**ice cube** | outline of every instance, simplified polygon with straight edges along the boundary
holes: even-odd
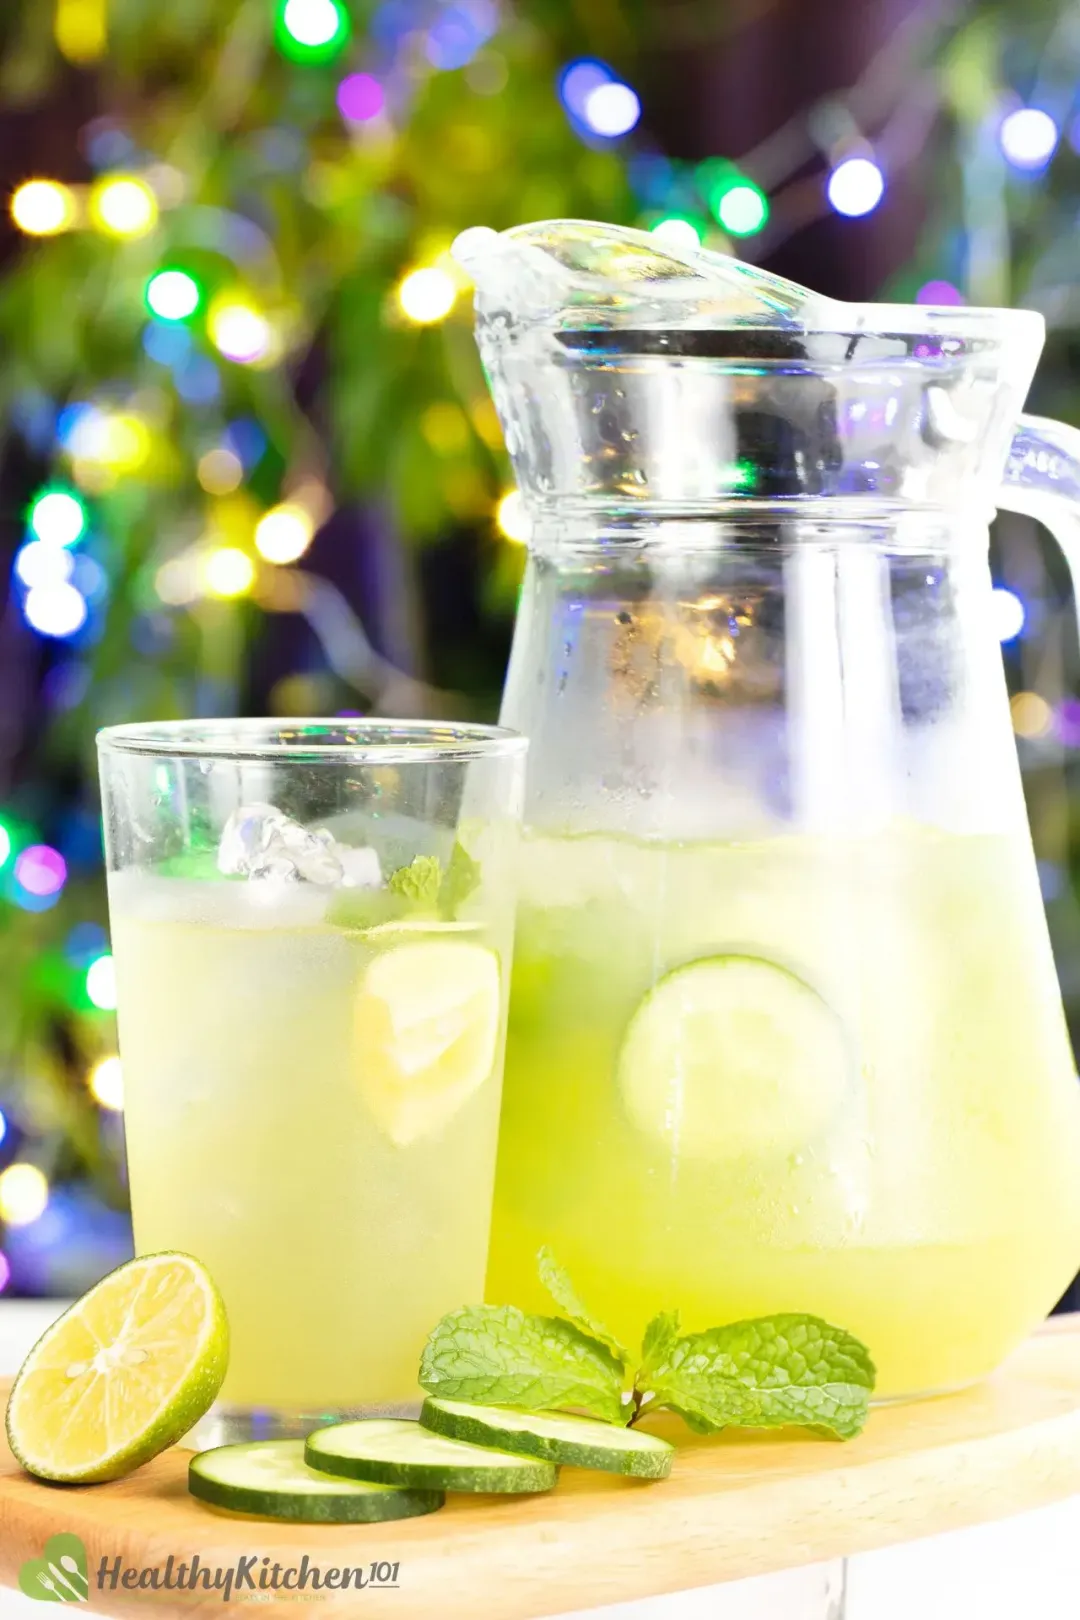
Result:
[[[350,847],[336,843],[334,847],[343,867],[343,886],[351,888],[372,889],[381,887],[383,879],[378,852],[372,847]]]
[[[301,880],[325,887],[341,884],[346,874],[341,852],[327,830],[311,831],[270,804],[254,803],[239,808],[231,814],[224,828],[218,850],[218,868],[223,874],[291,882]]]

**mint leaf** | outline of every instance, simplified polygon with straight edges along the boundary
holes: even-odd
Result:
[[[388,886],[391,893],[415,904],[434,906],[438,897],[442,878],[442,866],[438,858],[433,856],[417,855],[409,866],[399,868],[389,877]]]
[[[550,1249],[545,1245],[537,1253],[539,1280],[560,1309],[581,1331],[604,1344],[624,1367],[631,1362],[630,1354],[609,1331],[590,1314],[580,1299],[566,1271],[555,1259]]]
[[[481,868],[479,863],[473,859],[460,841],[455,841],[448,866],[442,879],[438,894],[439,908],[445,918],[454,919],[461,905],[478,886],[481,880]]]
[[[869,1394],[874,1386],[876,1368],[861,1341],[816,1316],[784,1314],[739,1322],[677,1339],[640,1383],[650,1411],[663,1404],[678,1412],[697,1433],[711,1433],[728,1426],[771,1427],[792,1424],[805,1425],[844,1439],[857,1434],[865,1424]]]
[[[622,1369],[607,1347],[562,1319],[529,1315],[512,1306],[500,1307],[482,1305],[454,1311],[443,1317],[430,1335],[423,1351],[419,1380],[425,1391],[445,1398],[535,1410],[578,1407],[603,1420],[623,1424],[626,1416],[621,1397]]]
[[[678,1311],[660,1313],[651,1320],[645,1328],[642,1345],[642,1363],[639,1375],[639,1383],[642,1376],[663,1363],[679,1335],[680,1319]]]

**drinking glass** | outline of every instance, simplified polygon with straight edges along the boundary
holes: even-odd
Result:
[[[184,1250],[203,1261],[224,1296],[233,1344],[216,1437],[301,1432],[314,1416],[403,1409],[416,1399],[419,1358],[426,1335],[445,1311],[483,1298],[499,1109],[525,741],[507,729],[422,722],[225,720],[118,726],[98,736],[132,1205],[137,1251]]]

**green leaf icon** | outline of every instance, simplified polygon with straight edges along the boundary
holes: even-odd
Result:
[[[75,1603],[87,1601],[89,1589],[87,1554],[81,1538],[69,1533],[62,1533],[54,1536],[47,1542],[42,1557],[27,1561],[20,1570],[19,1586],[24,1595],[36,1601],[55,1603]]]

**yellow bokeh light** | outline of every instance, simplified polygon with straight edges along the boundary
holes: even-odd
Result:
[[[519,491],[511,490],[502,497],[496,508],[495,517],[498,528],[505,537],[513,542],[523,544],[527,543],[531,536],[531,521]]]
[[[14,1227],[32,1224],[43,1213],[48,1203],[49,1189],[47,1178],[37,1166],[25,1163],[14,1163],[0,1174],[0,1218],[8,1225]]]
[[[468,421],[461,407],[450,401],[437,401],[426,408],[420,419],[421,431],[431,447],[441,454],[452,454],[467,449],[470,433]]]
[[[295,561],[307,550],[314,536],[315,525],[310,513],[300,504],[285,502],[267,511],[256,527],[254,538],[256,548],[267,561],[281,565]]]
[[[243,480],[244,470],[240,458],[232,451],[224,447],[219,447],[209,451],[200,458],[197,465],[197,478],[202,488],[208,493],[214,495],[226,495],[238,489]]]
[[[202,560],[200,572],[203,588],[210,595],[227,599],[240,597],[248,593],[255,581],[256,575],[255,565],[247,553],[236,547],[221,547],[207,553]]]
[[[91,219],[97,228],[107,234],[123,239],[134,239],[148,234],[157,224],[159,212],[157,198],[148,183],[136,177],[112,176],[98,183],[92,191],[90,202]]]
[[[1053,716],[1050,706],[1039,694],[1029,691],[1023,691],[1012,696],[1010,706],[1013,728],[1016,735],[1029,740],[1034,740],[1047,736],[1052,728]]]
[[[101,1059],[95,1064],[88,1077],[88,1087],[91,1094],[101,1107],[113,1111],[122,1111],[124,1104],[123,1077],[120,1057],[115,1054]]]
[[[70,61],[78,65],[95,62],[104,55],[107,43],[107,0],[56,0],[54,31],[57,44],[62,54]]]
[[[435,267],[413,270],[403,278],[397,290],[398,303],[408,320],[418,324],[430,324],[443,320],[450,312],[458,295],[454,281],[446,271]]]
[[[234,299],[216,301],[209,312],[207,328],[211,341],[224,357],[238,364],[257,364],[271,357],[274,345],[274,335],[268,319],[251,305]]]
[[[14,223],[25,234],[39,236],[51,236],[70,229],[75,222],[78,210],[74,193],[68,186],[49,180],[32,180],[18,187],[11,198],[10,211]]]

